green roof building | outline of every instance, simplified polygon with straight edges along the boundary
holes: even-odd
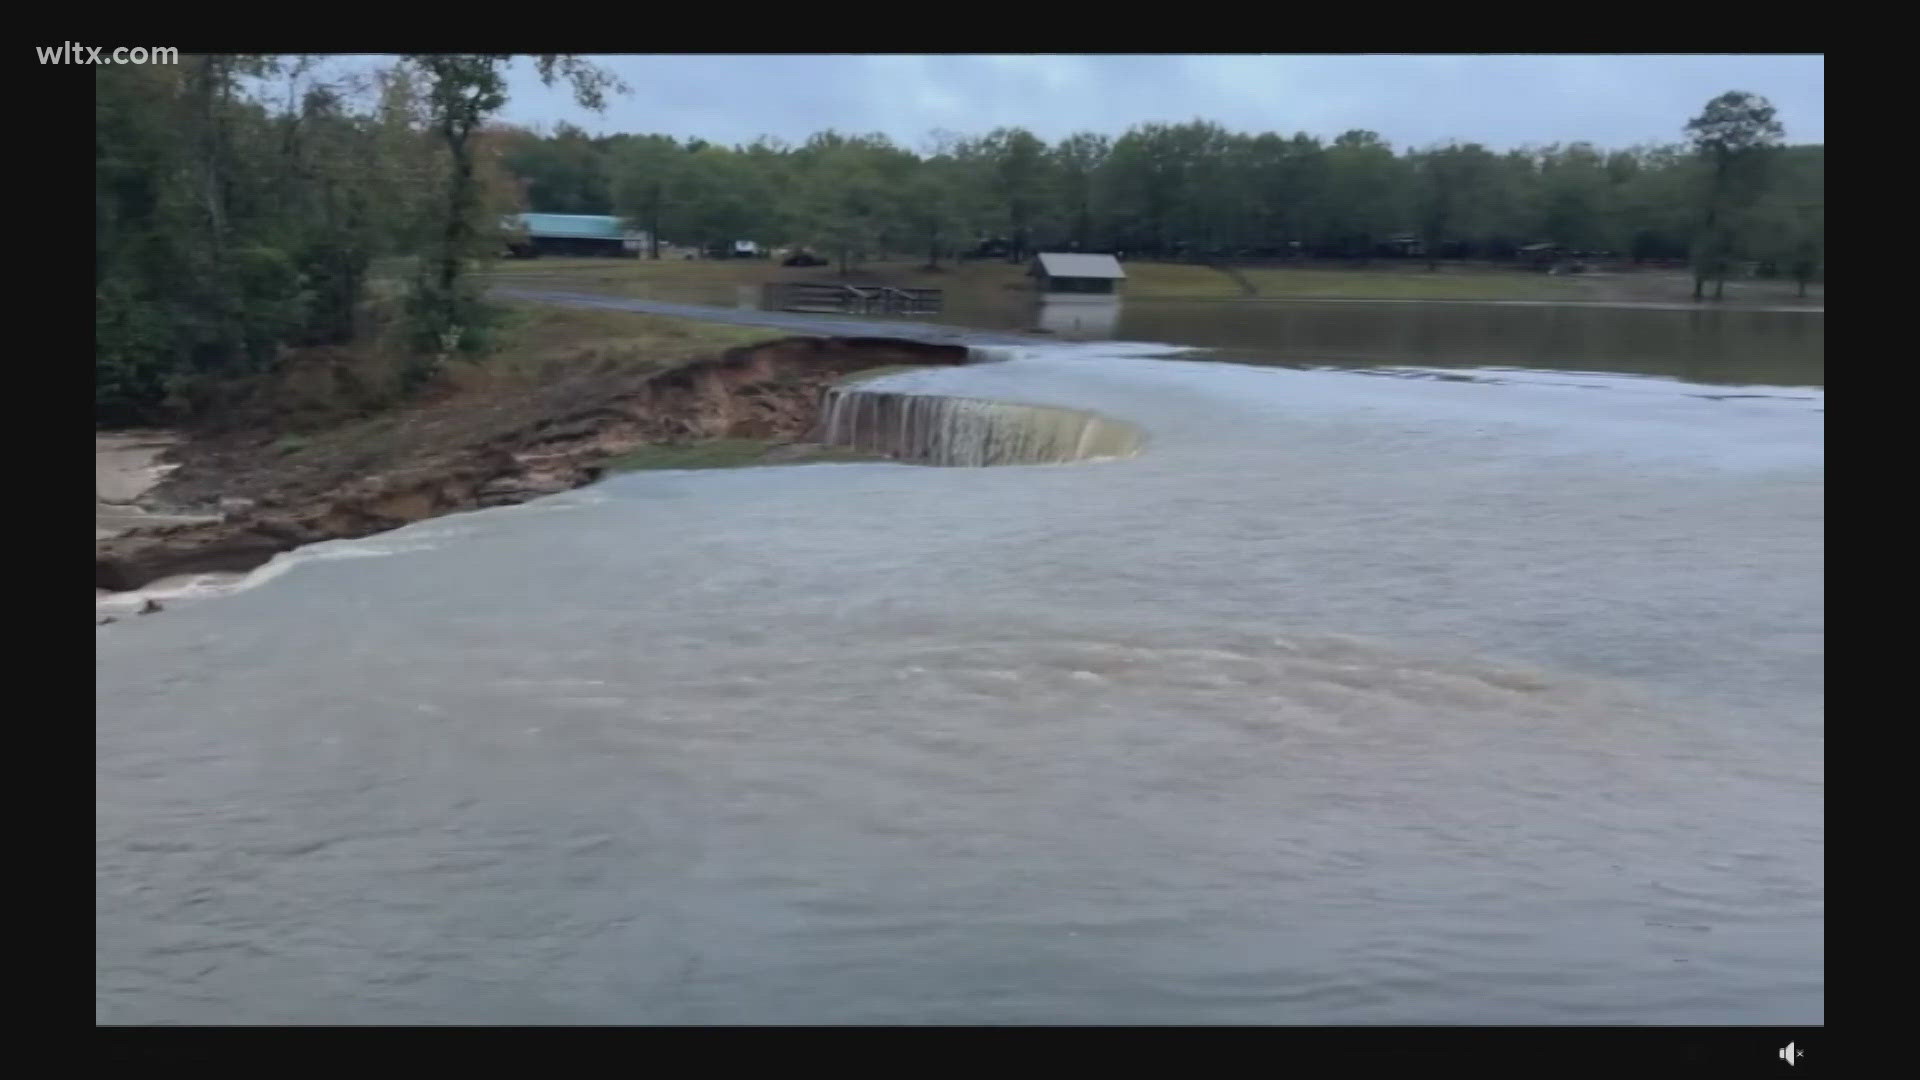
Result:
[[[511,254],[522,257],[536,257],[542,255],[562,255],[634,257],[647,245],[647,235],[642,232],[624,229],[620,218],[614,216],[525,213],[509,216],[503,224],[510,237],[508,245]]]

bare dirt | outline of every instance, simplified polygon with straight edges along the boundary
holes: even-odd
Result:
[[[314,542],[371,535],[439,514],[516,503],[594,482],[610,459],[648,445],[685,445],[718,438],[769,440],[775,459],[792,460],[815,425],[826,387],[850,373],[880,366],[965,363],[968,351],[961,346],[876,338],[795,337],[746,346],[663,370],[646,372],[586,370],[512,394],[432,400],[314,433],[292,434],[270,424],[236,431],[194,433],[178,444],[152,446],[168,471],[148,492],[134,494],[144,512],[218,517],[133,527],[110,537],[96,527],[96,589],[124,591],[175,575],[253,570],[277,553]],[[110,473],[155,469],[156,461],[136,455],[119,460]]]
[[[211,519],[205,515],[172,515],[154,512],[140,504],[140,500],[164,479],[171,466],[160,463],[160,457],[180,441],[175,433],[164,431],[124,431],[96,434],[96,541],[125,533],[136,528],[195,523]]]

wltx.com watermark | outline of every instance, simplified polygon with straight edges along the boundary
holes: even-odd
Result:
[[[74,42],[68,42],[53,46],[40,46],[36,48],[40,64],[115,65],[179,64],[179,50],[175,47],[93,47]]]

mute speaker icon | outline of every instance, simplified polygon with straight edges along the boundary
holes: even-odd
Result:
[[[1804,1056],[1804,1051],[1796,1049],[1795,1045],[1791,1042],[1777,1052],[1779,1058],[1791,1066],[1796,1064],[1798,1058]]]

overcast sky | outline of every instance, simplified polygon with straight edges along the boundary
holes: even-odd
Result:
[[[504,120],[548,128],[563,120],[595,132],[655,132],[736,145],[766,134],[795,142],[828,127],[851,133],[879,132],[918,150],[936,128],[973,136],[1000,126],[1023,126],[1050,141],[1082,129],[1117,135],[1135,123],[1205,118],[1239,131],[1302,131],[1328,139],[1354,127],[1375,130],[1399,149],[1453,139],[1482,142],[1496,149],[1585,140],[1606,148],[1679,141],[1683,124],[1711,97],[1730,88],[1753,91],[1773,100],[1790,142],[1824,142],[1824,57],[1816,55],[1393,56],[1177,55],[616,55],[594,57],[631,87],[599,116],[580,108],[560,89],[543,87],[525,62],[518,63]]]

